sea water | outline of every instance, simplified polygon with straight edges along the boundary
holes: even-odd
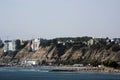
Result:
[[[52,69],[50,68],[45,68],[47,69],[43,68],[0,68],[0,80],[120,80],[120,73],[106,73],[100,72],[102,73],[98,72],[100,73],[94,72],[48,72]]]

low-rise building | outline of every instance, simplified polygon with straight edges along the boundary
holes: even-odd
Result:
[[[21,64],[22,65],[31,66],[35,66],[40,64],[40,62],[36,60],[24,60],[26,61],[22,61]]]
[[[89,46],[94,44],[94,39],[90,39],[87,43]]]
[[[64,42],[60,41],[57,41],[57,44],[62,44]]]
[[[81,64],[74,64],[73,67],[83,67],[85,65]]]
[[[20,40],[20,45],[24,45],[24,40]]]
[[[114,38],[115,43],[119,45],[120,45],[120,38]]]

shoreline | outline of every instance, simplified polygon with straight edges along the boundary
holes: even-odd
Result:
[[[120,73],[120,69],[116,69],[107,67],[99,67],[101,68],[97,67],[79,67],[65,66],[3,66],[5,67],[0,67],[1,68],[30,68],[37,69],[35,68],[40,69],[52,69],[48,72],[102,72],[115,73]]]

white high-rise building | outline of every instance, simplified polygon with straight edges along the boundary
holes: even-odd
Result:
[[[33,38],[31,46],[32,50],[33,51],[34,51],[38,50],[40,43],[40,39],[38,38],[34,39]]]
[[[17,50],[16,49],[16,41],[14,40],[10,41],[8,40],[4,42],[4,49],[3,47],[4,51],[4,52],[13,51]]]

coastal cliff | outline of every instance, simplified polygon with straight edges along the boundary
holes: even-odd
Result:
[[[97,43],[93,45],[87,45],[80,42],[69,44],[71,43],[67,43],[65,44],[61,43],[59,44],[54,42],[54,45],[52,41],[51,43],[53,44],[45,45],[40,45],[38,49],[39,50],[33,51],[31,51],[31,46],[29,45],[27,45],[21,49],[15,52],[11,52],[3,53],[3,49],[1,47],[0,50],[0,62],[3,63],[19,63],[26,60],[35,60],[39,61],[44,64],[46,64],[50,63],[59,65],[61,64],[65,65],[82,64],[80,63],[85,64],[89,64],[89,63],[93,65],[97,65],[102,63],[103,61],[108,60],[109,60],[109,59],[114,61],[118,63],[120,62],[120,50],[117,46],[118,49],[116,51],[116,47],[115,50],[114,51],[114,46],[111,46],[111,44],[99,43],[99,44]],[[53,41],[55,41],[54,39]],[[63,41],[63,38],[62,39]]]

